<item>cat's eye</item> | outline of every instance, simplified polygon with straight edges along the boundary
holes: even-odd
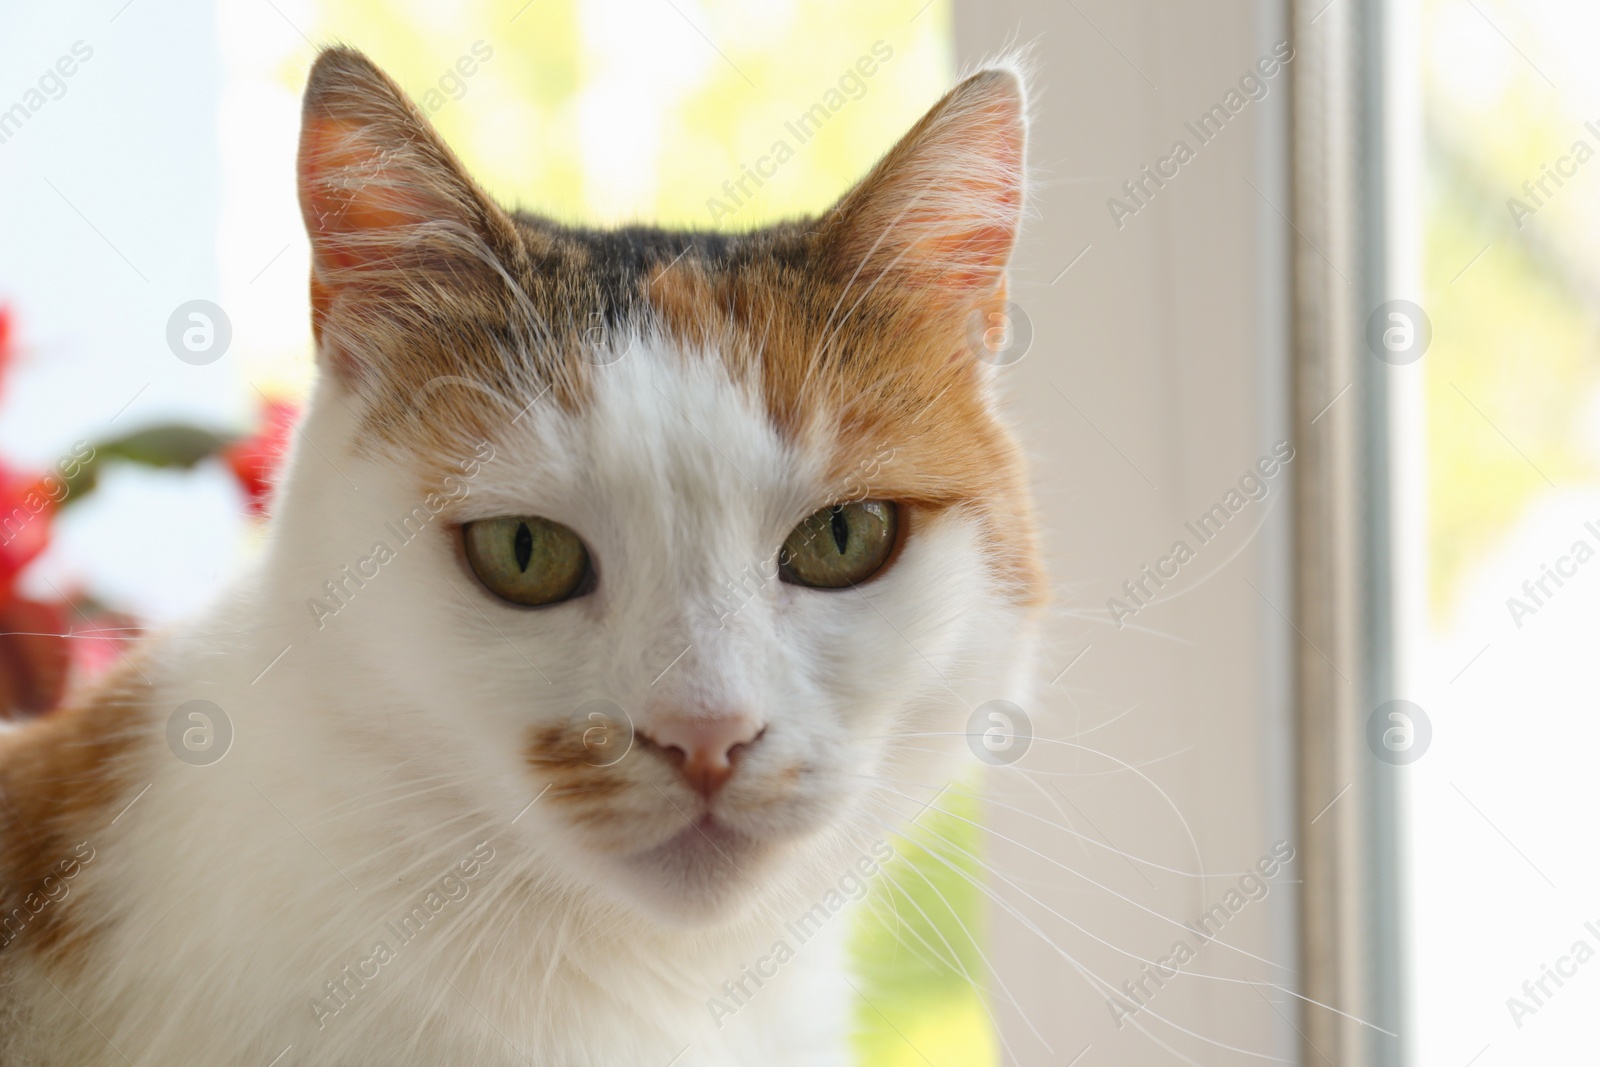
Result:
[[[584,588],[591,571],[588,553],[581,539],[571,529],[547,519],[535,517],[500,517],[464,523],[462,532],[465,555],[473,571],[485,587],[505,600],[528,606],[548,605],[571,598]]]
[[[780,576],[791,583],[816,588],[836,589],[856,585],[870,578],[881,569],[892,553],[897,542],[899,517],[896,505],[886,501],[859,501],[821,508],[792,530],[779,553]]]

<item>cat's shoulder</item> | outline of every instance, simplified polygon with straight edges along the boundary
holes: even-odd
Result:
[[[26,783],[47,790],[52,783],[89,784],[88,779],[111,769],[121,755],[143,737],[153,711],[154,687],[137,658],[126,659],[97,682],[74,696],[66,705],[44,716],[0,730],[0,812],[18,800],[7,787]]]
[[[135,784],[138,752],[153,741],[153,685],[131,658],[62,708],[38,719],[0,730],[0,953],[23,941],[44,950],[71,940],[63,908],[56,906],[90,862]]]

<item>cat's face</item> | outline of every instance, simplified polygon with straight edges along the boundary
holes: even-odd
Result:
[[[313,244],[313,310],[324,374],[313,419],[362,465],[362,492],[329,494],[339,513],[315,516],[329,541],[384,542],[354,564],[359,575],[393,572],[323,603],[340,614],[352,656],[374,662],[440,740],[428,755],[463,781],[574,880],[664,918],[699,921],[730,913],[741,898],[885,834],[951,773],[972,708],[1009,690],[1029,614],[1043,597],[1019,457],[994,413],[976,340],[1004,302],[1003,272],[1020,215],[1023,121],[1016,77],[990,71],[957,88],[855,189],[823,218],[737,236],[575,231],[502,211],[483,195],[395,87],[358,54],[330,50],[312,71],[301,152],[301,195]],[[312,458],[298,457],[295,476],[334,478]]]

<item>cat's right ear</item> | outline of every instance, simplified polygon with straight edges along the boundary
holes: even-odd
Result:
[[[357,348],[359,335],[435,300],[473,274],[489,276],[519,253],[513,222],[474,182],[428,121],[393,81],[361,53],[344,47],[323,50],[311,70],[304,100],[297,175],[300,205],[311,244],[311,298],[313,329],[320,353],[348,383],[374,372]],[[353,319],[357,330],[329,329],[341,319]]]

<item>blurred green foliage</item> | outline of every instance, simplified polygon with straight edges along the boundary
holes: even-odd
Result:
[[[1549,2],[1528,9],[1508,0],[1485,0],[1481,7],[1458,0],[1428,0],[1424,8],[1426,149],[1424,303],[1436,333],[1424,361],[1431,608],[1435,625],[1447,626],[1465,577],[1498,546],[1534,499],[1556,487],[1592,482],[1597,476],[1590,426],[1600,382],[1600,274],[1591,247],[1600,223],[1595,194],[1600,191],[1600,161],[1589,162],[1559,188],[1525,189],[1580,140],[1600,151],[1600,137],[1586,129],[1584,115],[1570,111],[1573,95],[1553,92],[1545,73],[1566,77],[1550,53],[1572,10]],[[1536,208],[1534,215],[1513,219],[1511,200]],[[1524,43],[1516,50],[1502,33]]]
[[[1441,186],[1431,199],[1427,233],[1426,304],[1435,329],[1433,345],[1425,359],[1429,503],[1430,590],[1436,621],[1447,618],[1466,574],[1500,542],[1533,498],[1558,485],[1593,479],[1594,463],[1574,442],[1597,383],[1596,339],[1600,318],[1547,274],[1519,243],[1505,238],[1504,214],[1488,217],[1456,190]],[[1450,280],[1490,242],[1490,250],[1454,285]]]
[[[999,1062],[995,1036],[979,991],[988,979],[984,959],[986,913],[980,805],[969,792],[951,789],[918,818],[909,838],[895,840],[896,857],[886,868],[863,915],[852,953],[861,979],[857,1017],[861,1062],[876,1067],[985,1067]]]
[[[823,208],[850,186],[947,88],[952,70],[947,0],[905,0],[871,5],[833,0],[702,0],[700,4],[654,0],[476,0],[434,7],[388,0],[322,0],[318,29],[325,39],[344,41],[365,51],[418,99],[444,82],[443,101],[429,116],[477,176],[503,201],[556,218],[593,224],[637,220],[666,225],[738,229]],[[781,140],[788,139],[795,153],[730,217],[714,221],[707,203]],[[802,143],[785,125],[826,99],[837,105],[816,136]],[[869,76],[846,81],[847,92],[828,96],[875,46],[892,55]],[[480,41],[493,53],[466,77],[451,75],[453,66]],[[614,136],[594,127],[604,120],[618,126]],[[304,72],[284,70],[284,79],[296,83]]]

